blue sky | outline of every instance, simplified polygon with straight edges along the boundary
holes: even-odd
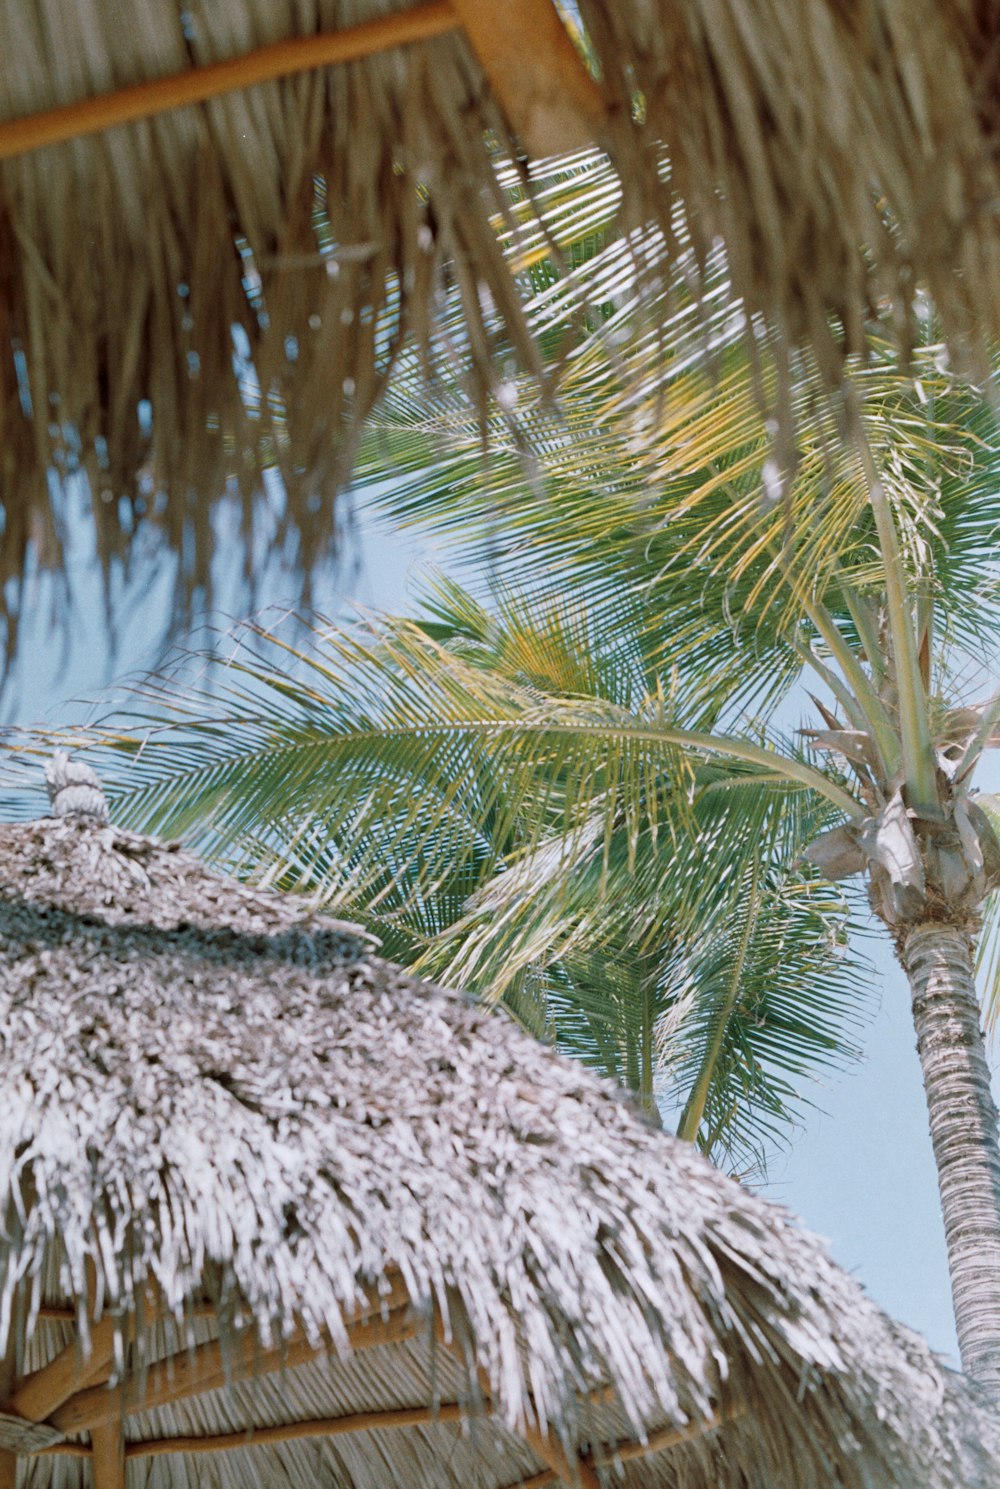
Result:
[[[874,939],[868,945],[881,986],[881,1006],[865,1036],[866,1060],[816,1095],[819,1105],[789,1152],[772,1162],[767,1193],[799,1215],[808,1228],[827,1238],[834,1255],[891,1314],[923,1333],[933,1347],[957,1363],[942,1227],[906,985],[887,945]],[[88,696],[156,664],[169,602],[168,583],[137,585],[119,613],[117,648],[113,653],[105,635],[100,585],[83,550],[72,568],[77,600],[68,642],[49,624],[49,595],[43,583],[33,591],[19,659],[1,700],[3,721],[64,726],[88,717]],[[406,607],[408,582],[437,554],[429,546],[361,524],[355,561],[317,588],[316,607],[331,615],[354,599],[368,606],[399,610]],[[292,581],[277,574],[268,582],[257,603],[272,618],[295,598]],[[241,615],[238,596],[222,586],[218,622],[224,626]],[[225,554],[220,552],[220,574],[226,572]]]

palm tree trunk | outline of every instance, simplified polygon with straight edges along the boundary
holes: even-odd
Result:
[[[937,1168],[955,1315],[963,1368],[1000,1400],[1000,1145],[973,973],[973,943],[970,934],[957,927],[927,921],[902,930],[898,938],[899,957],[910,982],[913,1016],[928,1108],[932,1145]]]

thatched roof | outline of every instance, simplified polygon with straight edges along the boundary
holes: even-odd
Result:
[[[699,250],[724,235],[737,291],[791,342],[812,344],[836,378],[842,349],[859,345],[871,306],[892,304],[905,349],[918,285],[930,290],[953,348],[980,352],[1000,327],[997,142],[1000,52],[989,11],[966,0],[757,0],[579,0],[599,85],[588,76],[549,0],[432,0],[402,8],[393,0],[213,0],[98,1],[4,0],[0,7],[0,336],[0,496],[4,517],[0,584],[21,573],[31,538],[47,561],[58,562],[65,517],[48,472],[88,471],[102,556],[123,552],[151,518],[182,559],[187,588],[208,580],[212,507],[230,473],[241,481],[248,521],[262,468],[277,461],[289,493],[277,524],[298,539],[306,568],[333,534],[333,486],[346,472],[353,432],[379,393],[406,336],[428,348],[448,290],[461,294],[466,328],[449,347],[482,388],[493,382],[501,343],[535,366],[516,291],[496,239],[508,194],[498,183],[496,161],[599,143],[611,150],[624,186],[623,222],[659,224],[662,267],[672,259],[674,205],[682,203]]]
[[[1000,1485],[997,1428],[967,1387],[940,1367],[920,1339],[893,1325],[782,1210],[738,1188],[685,1145],[646,1125],[614,1090],[492,1013],[381,961],[357,929],[307,914],[300,903],[216,877],[185,852],[77,814],[0,829],[0,1339],[14,1345],[0,1439],[30,1463],[21,1485],[117,1489],[132,1486],[328,1485],[337,1489],[509,1489],[557,1482],[699,1489],[985,1489]],[[74,1346],[74,1323],[91,1344]]]

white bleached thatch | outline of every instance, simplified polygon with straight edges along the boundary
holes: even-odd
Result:
[[[524,1035],[507,1019],[382,962],[357,929],[307,914],[299,902],[215,876],[180,848],[72,815],[0,829],[0,1337],[13,1346],[0,1444],[19,1451],[21,1489],[320,1486],[336,1489],[510,1489],[559,1482],[673,1489],[992,1489],[1000,1485],[999,1432],[971,1389],[939,1366],[922,1341],[891,1323],[784,1212],[725,1179],[689,1147],[646,1125],[610,1086]],[[73,1317],[92,1349],[73,1350]]]

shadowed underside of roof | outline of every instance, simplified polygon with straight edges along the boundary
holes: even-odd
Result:
[[[580,0],[600,90],[570,58],[549,0],[431,0],[425,38],[351,61],[312,69],[21,154],[0,165],[0,431],[0,495],[4,516],[0,582],[20,574],[32,542],[45,562],[59,564],[65,524],[48,473],[88,472],[102,558],[127,551],[137,526],[154,525],[182,562],[187,589],[208,582],[212,504],[234,477],[249,521],[265,466],[283,474],[285,503],[270,499],[270,520],[299,543],[299,563],[307,570],[334,537],[333,490],[345,475],[360,421],[378,396],[406,337],[447,364],[465,366],[481,394],[502,370],[501,347],[541,373],[497,236],[510,196],[496,176],[497,160],[591,139],[611,150],[623,184],[623,223],[660,225],[663,270],[672,257],[671,214],[681,201],[697,245],[726,238],[736,290],[791,343],[812,345],[835,380],[844,348],[859,347],[870,308],[891,304],[905,352],[917,286],[930,291],[953,349],[981,368],[1000,304],[997,235],[997,44],[989,10],[968,0],[879,0],[849,8],[830,0],[764,0],[750,10],[735,0]],[[336,34],[397,12],[390,0],[120,1],[1,0],[0,122],[13,121],[241,58],[289,38]],[[443,336],[442,307],[456,295],[464,314]]]
[[[733,1489],[997,1489],[996,1429],[974,1395],[939,1367],[923,1343],[890,1323],[784,1213],[727,1181],[691,1148],[645,1126],[612,1089],[491,1013],[377,960],[351,927],[304,914],[297,902],[213,876],[182,850],[73,816],[0,830],[0,1326],[13,1355],[0,1418],[0,1471],[19,1454],[24,1484],[102,1489],[259,1483],[371,1489],[391,1481],[417,1489],[539,1489],[546,1483]]]

